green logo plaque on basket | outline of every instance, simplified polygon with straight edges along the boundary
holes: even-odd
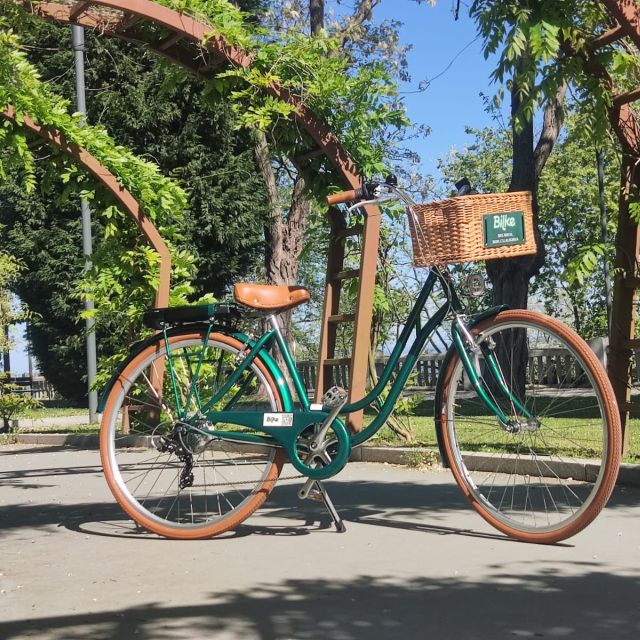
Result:
[[[521,244],[525,242],[524,219],[524,214],[521,210],[516,212],[511,212],[483,215],[484,231],[484,246],[490,248],[516,244]]]

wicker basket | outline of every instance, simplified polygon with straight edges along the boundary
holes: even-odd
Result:
[[[532,193],[527,191],[496,194],[482,194],[457,197],[416,206],[413,210],[415,217],[409,212],[409,221],[414,253],[414,266],[428,267],[438,264],[448,264],[506,258],[535,254],[536,248],[533,226]]]

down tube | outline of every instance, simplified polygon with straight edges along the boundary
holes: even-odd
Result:
[[[427,323],[420,331],[412,345],[398,374],[396,379],[391,387],[379,413],[369,426],[360,432],[351,436],[351,446],[358,446],[373,436],[384,424],[392,412],[398,398],[416,364],[423,347],[431,333],[442,323],[450,308],[449,304],[445,304],[429,319]]]
[[[407,343],[411,334],[418,325],[420,316],[428,298],[431,294],[438,277],[434,271],[431,271],[419,295],[391,354],[384,369],[381,374],[377,383],[372,390],[361,399],[355,402],[345,405],[342,411],[344,413],[349,413],[360,410],[369,406],[378,398],[387,385]]]

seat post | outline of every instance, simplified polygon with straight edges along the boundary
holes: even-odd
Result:
[[[282,335],[280,324],[275,314],[273,314],[268,317],[268,320],[273,329],[282,340],[284,340],[283,336]]]
[[[279,321],[276,315],[272,314],[267,318],[276,334],[276,340],[281,358],[278,364],[282,364],[281,369],[281,373],[285,378],[290,389],[294,388],[302,407],[307,411],[310,407],[306,390],[299,375],[296,370],[296,366],[294,358],[286,342],[282,333]]]

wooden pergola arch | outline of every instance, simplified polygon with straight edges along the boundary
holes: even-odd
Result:
[[[609,347],[608,372],[618,402],[624,435],[623,453],[629,449],[629,430],[626,422],[629,413],[640,413],[640,403],[632,402],[631,387],[631,367],[634,350],[640,349],[640,340],[635,338],[637,310],[637,291],[640,286],[640,227],[631,214],[630,203],[638,201],[640,194],[640,113],[637,102],[640,98],[640,88],[622,92],[618,91],[610,76],[594,55],[599,49],[619,41],[624,41],[627,47],[640,51],[640,4],[635,0],[600,0],[607,10],[611,20],[607,29],[597,35],[588,45],[589,55],[583,59],[585,71],[607,84],[613,97],[609,112],[610,123],[621,144],[623,155],[616,242],[615,276]]]
[[[331,234],[323,316],[321,330],[316,395],[318,399],[333,382],[331,376],[332,364],[349,362],[350,368],[350,401],[356,401],[365,395],[377,258],[380,233],[380,210],[371,206],[365,209],[365,221],[361,227],[345,228],[344,220],[337,210],[330,210]],[[245,69],[252,64],[252,56],[237,46],[230,46],[220,37],[210,35],[215,31],[210,25],[150,0],[66,0],[59,2],[14,0],[35,15],[61,23],[79,25],[101,34],[141,45],[204,79],[212,77],[222,68],[229,65]],[[298,97],[273,81],[267,88],[273,96],[296,107],[294,117],[313,142],[310,147],[292,160],[299,166],[321,156],[325,156],[342,178],[346,189],[360,187],[362,179],[354,163],[329,127]],[[346,322],[354,322],[353,352],[349,359],[335,359],[337,327]],[[359,278],[359,291],[354,314],[339,314],[340,292],[344,281],[351,278]],[[362,250],[359,270],[344,271],[344,237],[362,235]],[[362,425],[362,412],[350,416],[350,426],[357,431]]]
[[[66,0],[62,2],[30,2],[15,0],[36,15],[63,23],[77,24],[120,39],[140,44],[204,78],[210,77],[226,64],[244,68],[251,64],[251,56],[239,48],[227,45],[221,38],[213,37],[204,42],[206,34],[213,32],[210,26],[149,0]],[[640,286],[640,229],[629,213],[630,194],[640,194],[640,114],[636,114],[632,104],[640,98],[640,88],[617,95],[613,83],[594,57],[583,59],[586,72],[610,84],[614,97],[609,114],[612,127],[620,141],[625,155],[618,232],[616,266],[619,270],[615,285],[611,336],[609,374],[615,390],[624,424],[629,411],[640,411],[640,405],[631,404],[629,377],[632,350],[640,346],[640,341],[635,339],[636,291]],[[351,358],[351,400],[356,400],[364,394],[379,233],[379,210],[368,208],[363,230],[345,229],[338,215],[332,216],[332,230],[318,369],[317,395],[331,383],[329,366],[340,361],[334,357],[336,328],[340,322],[355,321],[354,348]],[[299,99],[275,83],[267,87],[273,96],[297,106],[296,120],[316,144],[295,160],[303,162],[321,155],[325,156],[342,176],[347,188],[359,187],[361,176],[331,130]],[[610,28],[596,35],[590,44],[591,52],[623,39],[640,49],[640,6],[636,0],[599,0],[611,16]],[[363,250],[359,272],[342,271],[344,255],[342,238],[359,232],[363,233]],[[355,314],[346,316],[338,313],[341,282],[350,277],[360,277],[358,301]]]
[[[42,126],[36,123],[26,114],[22,114],[22,122],[17,122],[14,108],[10,105],[4,111],[0,111],[0,117],[22,127],[33,134],[38,140],[48,144],[61,151],[73,159],[77,164],[85,169],[111,193],[125,211],[136,223],[141,232],[154,250],[158,253],[160,260],[159,288],[156,292],[155,301],[155,306],[167,306],[169,301],[171,262],[171,254],[166,244],[155,226],[129,191],[121,186],[114,175],[86,150],[73,143],[69,143],[60,132],[53,128]]]

